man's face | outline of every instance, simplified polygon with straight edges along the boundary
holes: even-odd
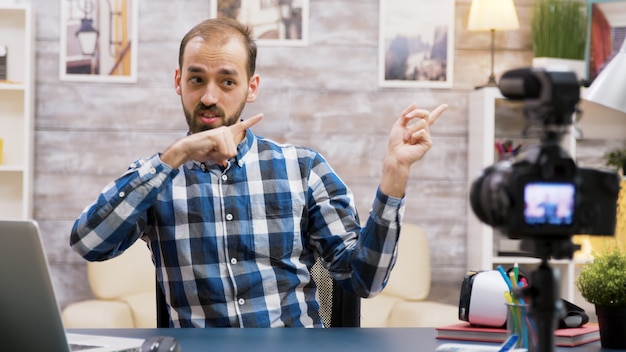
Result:
[[[238,122],[245,103],[255,101],[259,78],[256,75],[248,79],[246,70],[248,57],[246,49],[240,40],[235,38],[224,41],[219,40],[206,41],[198,36],[188,42],[185,48],[182,67],[176,70],[175,77],[176,92],[180,95],[184,111],[190,132],[194,133],[223,126],[228,126]]]

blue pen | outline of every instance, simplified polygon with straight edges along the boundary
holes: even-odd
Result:
[[[512,291],[513,287],[511,282],[508,276],[505,271],[501,265],[500,264],[497,268],[507,285],[510,291]]]
[[[519,283],[519,287],[521,288],[525,287],[525,283],[524,282],[526,281],[520,281]],[[525,298],[521,297],[518,299],[520,300],[520,304],[524,305],[526,304],[524,299]]]
[[[501,345],[499,351],[497,352],[506,352],[512,350],[515,346],[519,338],[518,334],[513,334]]]

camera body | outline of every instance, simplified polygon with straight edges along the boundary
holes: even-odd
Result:
[[[511,238],[537,237],[579,234],[612,235],[615,229],[617,196],[619,189],[619,177],[614,173],[598,170],[577,167],[573,160],[557,145],[534,147],[526,152],[522,159],[512,163],[502,162],[486,169],[474,182],[470,190],[470,203],[475,213],[480,220],[500,230]]]
[[[561,137],[572,120],[579,98],[579,84],[573,72],[563,71],[552,72],[541,69],[518,69],[506,73],[501,77],[500,90],[508,99],[525,100],[525,114],[530,123],[541,124],[542,140],[540,145],[530,147],[516,160],[499,162],[485,169],[473,183],[470,189],[470,204],[475,214],[481,221],[498,229],[510,238],[536,238],[569,237],[574,234],[613,235],[616,221],[616,206],[619,189],[619,175],[611,172],[578,167],[574,161],[559,145]]]

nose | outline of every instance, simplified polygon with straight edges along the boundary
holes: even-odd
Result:
[[[216,104],[218,101],[218,91],[216,86],[210,83],[208,83],[205,88],[204,94],[202,96],[201,101],[204,105],[209,106]]]

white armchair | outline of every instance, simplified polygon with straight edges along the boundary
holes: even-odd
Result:
[[[87,273],[90,287],[95,298],[70,304],[63,309],[62,318],[66,328],[151,328],[156,327],[156,306],[155,269],[151,259],[151,255],[145,243],[140,240],[116,258],[101,262],[87,262]]]
[[[431,285],[430,254],[428,238],[424,230],[415,224],[404,223],[401,230],[401,234],[398,246],[398,258],[386,288],[378,295],[372,298],[361,300],[361,327],[435,327],[459,322],[458,317],[458,306],[431,301],[427,301]]]

